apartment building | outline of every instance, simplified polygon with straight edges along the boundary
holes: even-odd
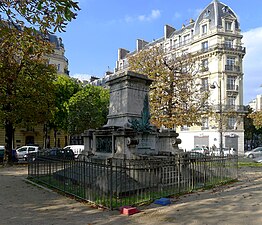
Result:
[[[43,125],[39,125],[35,127],[19,128],[15,129],[13,147],[15,148],[21,146],[29,144],[36,144],[41,147],[53,147],[55,142],[57,146],[64,146],[68,144],[68,134],[63,131],[58,131],[56,140],[54,140],[54,135],[53,131],[46,128],[43,123]],[[54,46],[54,53],[47,56],[50,64],[56,65],[58,74],[65,74],[69,75],[68,66],[68,59],[64,56],[65,51],[64,46],[61,39],[55,35],[49,34],[49,40]],[[0,130],[0,145],[5,145],[5,131],[2,127]],[[46,138],[44,136],[46,132]],[[44,144],[46,141],[46,146]]]
[[[133,54],[151,46],[161,46],[167,54],[192,54],[197,53],[196,63],[201,63],[203,69],[199,73],[203,87],[209,89],[211,95],[209,99],[209,104],[212,105],[219,118],[216,122],[212,118],[203,116],[202,121],[202,126],[180,127],[176,128],[182,141],[180,147],[186,150],[190,150],[197,146],[210,146],[234,148],[238,150],[239,155],[244,154],[244,135],[243,118],[245,111],[243,104],[243,71],[242,66],[245,53],[245,49],[242,45],[242,38],[239,21],[235,12],[228,6],[217,0],[213,0],[199,15],[196,20],[191,19],[189,24],[183,25],[179,30],[169,25],[164,25],[164,36],[151,42],[139,39],[138,38],[136,50],[132,52],[122,48],[118,50],[118,59],[116,63],[115,73],[128,68],[128,63],[127,59],[128,55]],[[235,112],[230,114],[228,112]]]
[[[255,99],[254,99],[250,102],[249,103],[250,108],[251,108],[255,111],[261,111],[262,109],[262,95],[257,95]]]

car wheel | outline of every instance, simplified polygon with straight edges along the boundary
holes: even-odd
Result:
[[[249,158],[253,159],[254,157],[254,155],[253,154],[249,154],[248,157]]]

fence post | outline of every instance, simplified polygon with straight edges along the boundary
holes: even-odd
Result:
[[[107,165],[107,170],[109,170],[110,175],[110,179],[108,180],[110,180],[109,184],[110,186],[109,190],[110,200],[110,210],[113,210],[113,202],[112,204],[113,198],[113,173],[112,162],[112,158],[109,158],[107,161],[108,167]]]

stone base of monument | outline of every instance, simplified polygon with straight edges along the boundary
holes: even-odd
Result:
[[[181,151],[178,146],[181,142],[178,135],[175,131],[170,131],[159,132],[155,131],[145,132],[137,132],[130,128],[126,129],[116,127],[104,129],[86,131],[86,133],[82,134],[84,141],[86,149],[84,153],[97,156],[101,158],[111,158],[134,159],[138,159],[142,156],[157,156],[166,155],[164,156],[179,154]]]

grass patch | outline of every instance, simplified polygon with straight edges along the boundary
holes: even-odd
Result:
[[[262,163],[252,162],[254,161],[239,161],[238,163],[238,167],[262,167]]]

